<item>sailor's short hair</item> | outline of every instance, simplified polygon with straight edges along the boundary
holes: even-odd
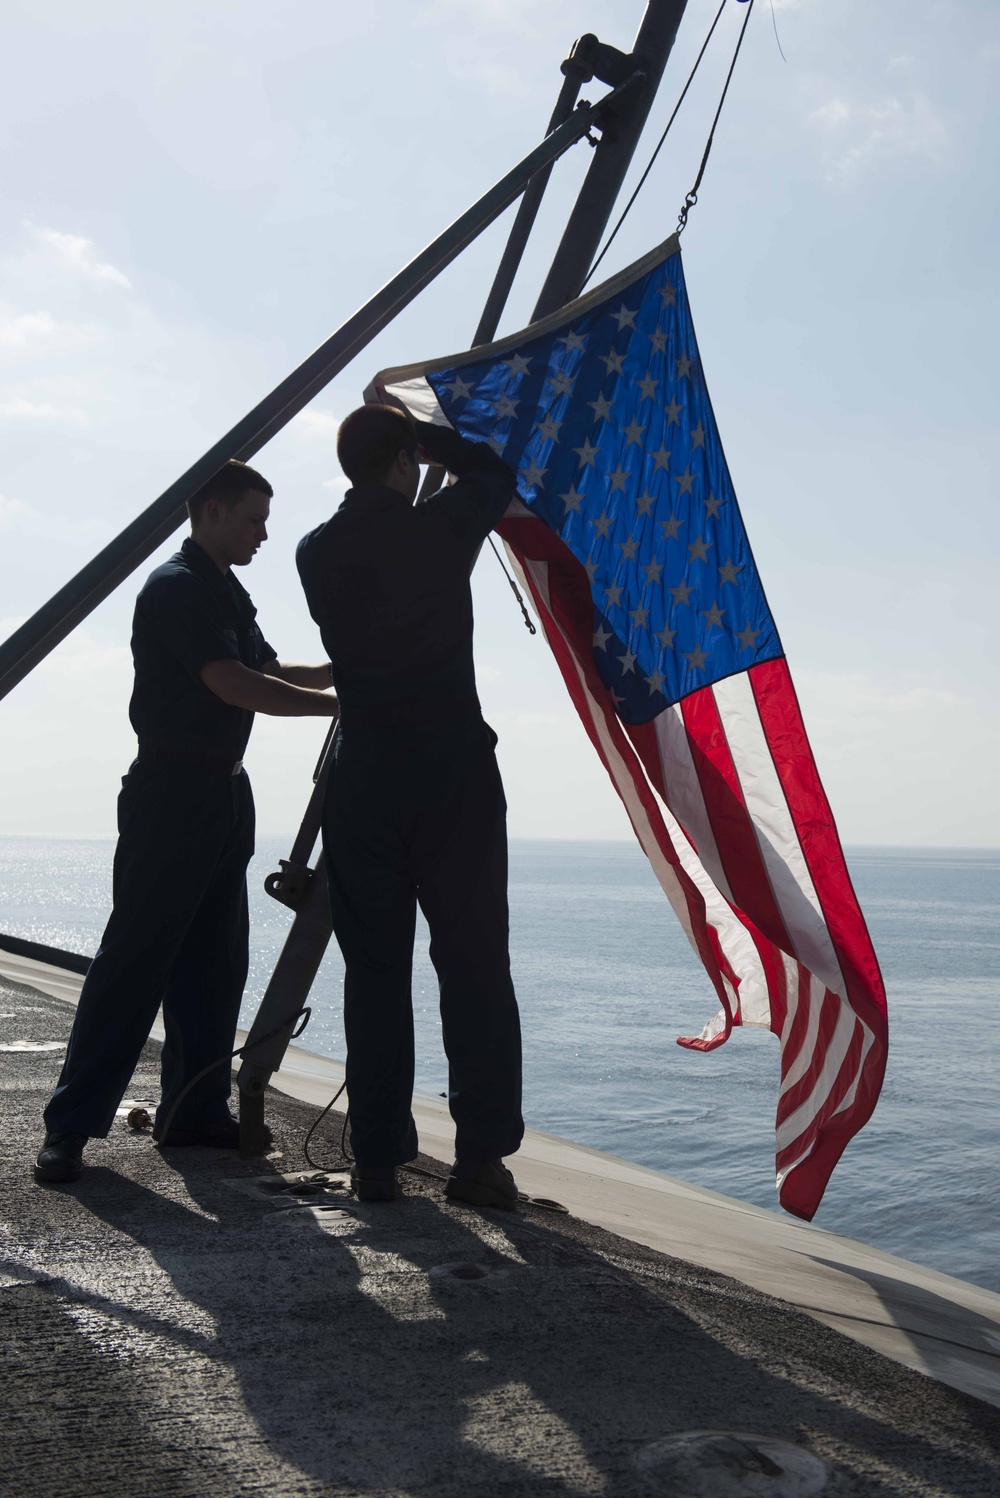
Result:
[[[206,503],[212,499],[218,499],[228,508],[233,508],[250,492],[257,492],[269,498],[273,496],[272,486],[256,469],[236,460],[230,460],[186,503],[191,521],[197,523],[201,518]]]
[[[337,455],[344,472],[352,484],[376,483],[383,479],[400,451],[405,451],[415,458],[418,446],[417,434],[410,417],[400,409],[392,406],[372,404],[357,409],[346,417],[339,428],[337,440]]]

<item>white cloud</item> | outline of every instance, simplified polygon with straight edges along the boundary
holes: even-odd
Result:
[[[17,357],[23,355],[64,355],[88,346],[102,338],[104,332],[94,323],[61,322],[48,311],[16,312],[7,305],[0,304],[0,351],[7,351]]]
[[[132,688],[132,657],[128,641],[117,643],[103,636],[96,630],[85,624],[76,629],[24,680],[39,684],[43,679],[58,686],[59,696],[55,707],[50,701],[47,708],[59,713],[58,702],[69,698],[75,703],[86,699],[92,688],[98,696],[103,696],[106,686],[117,698],[124,686],[127,700]],[[5,639],[26,621],[25,617],[0,617],[0,639]]]
[[[28,506],[18,499],[9,499],[0,494],[0,528],[12,524],[15,520],[33,513]]]
[[[258,339],[219,338],[211,328],[161,315],[138,294],[108,302],[107,286],[122,274],[103,263],[91,244],[80,237],[23,224],[14,244],[0,244],[0,283],[7,297],[0,301],[0,363],[7,372],[0,377],[0,423],[117,429],[127,450],[158,411],[167,415],[167,426],[180,454],[186,433],[203,445],[215,435],[206,414],[209,410],[231,416],[227,392],[250,386],[246,370],[254,368],[261,348]],[[249,387],[247,405],[259,390]]]
[[[46,515],[17,499],[9,499],[0,494],[0,530],[8,526],[12,531],[31,539],[70,543],[87,542],[98,543],[112,534],[113,527],[107,520],[96,516],[69,519],[58,515]]]
[[[82,625],[24,679],[4,702],[4,732],[0,739],[0,821],[7,832],[65,834],[67,829],[93,835],[113,832],[118,779],[135,753],[135,740],[126,715],[132,684],[131,653],[127,642],[114,643]],[[23,619],[0,619],[0,639],[12,632]]]
[[[531,92],[523,57],[535,47],[540,51],[549,45],[550,15],[534,0],[425,0],[415,14],[416,26],[440,29],[440,40],[436,50],[436,63],[444,76],[453,78],[463,89],[473,84],[478,91],[489,97],[512,100],[530,97]],[[495,33],[484,46],[484,34]]]
[[[965,687],[958,691],[914,680],[882,678],[872,673],[794,672],[807,730],[842,834],[847,842],[906,844],[936,843],[994,845],[1000,842],[1000,811],[993,789],[1000,746],[1000,713],[985,689],[978,696]]]
[[[86,414],[77,407],[67,406],[59,406],[47,401],[38,401],[14,394],[0,395],[0,419],[16,421],[21,420],[32,422],[68,422],[78,425],[87,424]]]
[[[820,106],[812,112],[811,118],[828,128],[835,129],[847,123],[851,118],[851,108],[845,101],[838,99],[833,99]]]
[[[870,103],[833,96],[811,110],[810,120],[837,139],[827,152],[827,179],[840,186],[848,186],[868,171],[894,160],[913,156],[935,163],[942,159],[948,139],[947,125],[923,95],[915,94],[908,99],[893,95]]]
[[[289,431],[298,436],[308,439],[335,439],[342,419],[341,417],[329,412],[307,408],[297,415],[289,425]]]
[[[350,480],[344,475],[340,475],[323,481],[321,487],[342,495],[345,494],[350,485]]]
[[[33,340],[53,338],[58,326],[51,313],[45,312],[15,314],[6,309],[0,309],[0,347],[9,348],[21,348]]]
[[[66,269],[87,279],[132,290],[132,282],[118,267],[100,259],[93,241],[83,236],[28,224],[27,226],[48,257]]]

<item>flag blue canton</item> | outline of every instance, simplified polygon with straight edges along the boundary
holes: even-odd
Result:
[[[555,531],[586,571],[594,604],[594,661],[623,721],[643,723],[693,691],[783,653],[742,524],[700,365],[679,255],[674,254],[637,281],[570,323],[500,356],[426,372],[444,413],[463,436],[488,441],[518,472],[518,494],[528,509]]]

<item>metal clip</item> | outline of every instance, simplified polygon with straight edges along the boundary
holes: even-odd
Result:
[[[679,215],[676,232],[680,234],[686,226],[688,217],[690,211],[697,203],[698,199],[697,192],[692,191],[687,193],[685,200]]]
[[[308,866],[295,863],[282,859],[280,863],[280,871],[268,875],[264,882],[265,891],[272,897],[294,910],[299,908],[303,902],[313,877],[313,872]]]

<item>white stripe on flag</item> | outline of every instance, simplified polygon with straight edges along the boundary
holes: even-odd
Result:
[[[704,898],[707,923],[715,929],[727,960],[740,981],[738,994],[723,973],[722,977],[731,1006],[744,1024],[770,1028],[770,1009],[765,972],[754,940],[715,885],[674,815],[647,778],[646,783],[655,800],[663,823],[682,868]],[[588,710],[615,784],[620,793],[641,845],[696,954],[700,957],[684,890],[674,869],[661,850],[644,805],[636,790],[633,776],[608,731],[604,710],[592,695],[571,641],[553,620],[572,657],[586,699]],[[551,603],[548,588],[548,566],[544,561],[529,561],[526,565],[551,617]],[[724,1012],[720,1012],[706,1026],[699,1038],[712,1039],[725,1027]]]
[[[701,862],[717,887],[728,900],[732,901],[732,893],[725,876],[697,772],[691,755],[690,744],[680,705],[675,703],[658,715],[654,722],[662,772],[669,805],[696,848]]]
[[[799,981],[799,963],[789,954],[780,951],[777,954],[783,964],[785,983],[785,992],[786,1014],[780,1037],[780,1045],[783,1054],[790,1036],[799,1005],[798,989]]]
[[[835,993],[846,995],[842,972],[768,744],[747,673],[740,673],[715,684],[712,688],[764,864],[780,912],[799,959]]]
[[[645,807],[637,792],[633,778],[609,732],[603,710],[592,696],[576,655],[564,633],[552,617],[548,585],[548,564],[542,560],[530,560],[528,566],[532,579],[545,604],[554,625],[569,648],[586,700],[591,719],[598,736],[614,782],[620,793],[639,840],[667,897],[691,944],[697,950],[686,897],[675,870],[666,859],[657,841]]]
[[[813,1151],[815,1143],[814,1139],[810,1138],[803,1142],[802,1152],[789,1164],[776,1173],[776,1188],[779,1196],[790,1174],[801,1165],[807,1162]]]
[[[397,381],[385,387],[386,392],[406,407],[416,419],[426,421],[438,425],[452,427],[452,423],[445,414],[431,385],[423,374],[409,379]]]
[[[807,1003],[807,1024],[798,1052],[790,1061],[781,1082],[780,1096],[792,1089],[808,1071],[814,1057],[825,991],[822,981],[810,973],[808,985],[809,993]],[[797,972],[796,977],[789,981],[789,1015],[793,1015],[798,1009],[801,1001],[799,996],[800,972],[796,963]]]
[[[846,1002],[841,1001],[835,1030],[823,1056],[823,1063],[810,1094],[797,1109],[779,1124],[776,1134],[778,1152],[793,1144],[814,1125],[816,1116],[826,1103],[838,1079],[859,1022],[853,1011]],[[818,1005],[814,1003],[813,1009],[818,1010]]]
[[[855,1077],[843,1100],[834,1113],[833,1118],[853,1106],[861,1080],[866,1069],[869,1053],[874,1043],[874,1034],[868,1025],[858,1017],[858,1022],[862,1026],[863,1034],[862,1050]]]

